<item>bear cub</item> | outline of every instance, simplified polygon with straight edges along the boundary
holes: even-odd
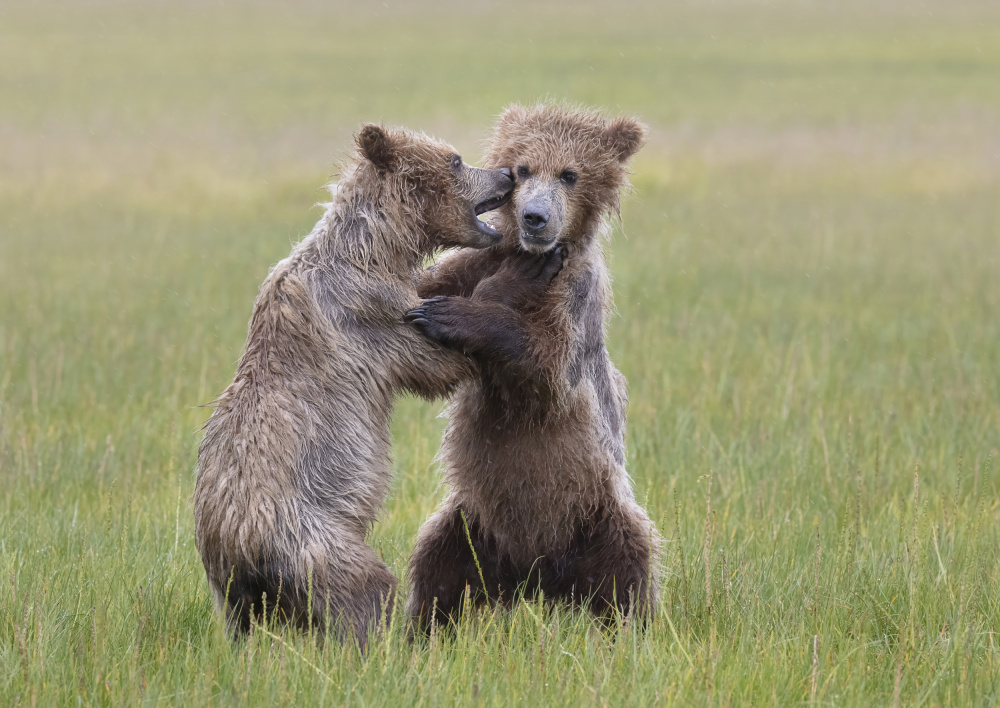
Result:
[[[658,599],[660,538],[646,513],[636,501],[625,465],[626,382],[609,358],[603,337],[613,301],[601,241],[610,214],[619,212],[620,192],[627,187],[627,162],[643,143],[645,128],[633,118],[607,118],[594,112],[546,104],[533,107],[512,106],[501,115],[489,144],[485,165],[515,171],[514,197],[496,212],[502,243],[476,252],[464,248],[426,272],[417,292],[428,299],[407,316],[428,338],[466,355],[478,365],[479,376],[460,384],[449,405],[447,427],[440,452],[449,491],[443,503],[421,527],[409,566],[410,592],[406,611],[419,627],[455,618],[468,586],[474,603],[508,601],[521,591],[585,605],[602,617],[614,611],[647,615]],[[495,277],[533,253],[540,270],[548,258],[559,258],[565,253],[563,265],[547,289],[514,288],[505,298],[498,296]]]
[[[323,215],[310,234],[270,271],[254,303],[246,345],[233,381],[217,400],[200,446],[194,504],[197,545],[216,601],[237,636],[266,615],[302,628],[317,627],[343,639],[352,636],[362,645],[392,602],[397,580],[365,539],[386,497],[390,476],[390,415],[395,397],[404,389],[425,397],[443,396],[474,372],[467,358],[428,340],[402,321],[405,313],[419,303],[415,283],[424,259],[442,246],[478,248],[494,245],[502,236],[476,216],[504,204],[513,187],[510,170],[470,168],[449,145],[408,131],[365,125],[356,136],[358,155],[347,167]],[[531,274],[536,280],[516,284],[529,293],[545,288],[559,263]],[[523,269],[507,268],[507,277],[524,279]]]

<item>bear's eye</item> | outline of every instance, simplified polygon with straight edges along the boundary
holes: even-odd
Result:
[[[572,186],[576,183],[578,179],[578,175],[575,171],[571,170],[564,170],[560,176],[560,180],[568,186]]]
[[[452,169],[456,170],[460,170],[463,164],[461,156],[456,155],[451,158],[451,165]]]
[[[517,166],[517,176],[520,178],[528,178],[530,175],[530,171],[528,167],[524,165]]]

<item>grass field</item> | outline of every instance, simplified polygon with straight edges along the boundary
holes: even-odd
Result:
[[[649,2],[645,4],[373,3],[369,9],[320,3],[149,2],[0,3],[0,705],[792,705],[996,705],[1000,694],[1000,302],[1000,10],[995,3]],[[652,128],[610,250],[618,303],[608,348],[631,384],[627,462],[638,492],[666,539],[664,592],[653,626],[605,633],[580,614],[532,605],[480,616],[424,644],[410,644],[398,624],[366,654],[263,630],[242,646],[227,643],[194,546],[190,498],[203,408],[230,380],[258,283],[320,215],[312,206],[361,120],[381,120],[435,132],[476,160],[494,115],[508,102],[547,95],[639,114]],[[400,576],[420,524],[442,496],[434,463],[442,404],[403,399],[393,421],[396,478],[391,499],[371,541]]]

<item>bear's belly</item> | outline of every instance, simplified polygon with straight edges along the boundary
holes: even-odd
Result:
[[[602,443],[597,421],[588,410],[572,410],[567,414],[538,428],[522,430],[485,425],[474,418],[455,418],[447,431],[443,451],[447,464],[447,477],[461,507],[474,517],[497,542],[498,550],[517,564],[530,563],[540,556],[557,557],[568,547],[580,529],[616,492],[615,478],[625,474]]]

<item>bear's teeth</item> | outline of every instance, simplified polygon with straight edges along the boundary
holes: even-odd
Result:
[[[488,222],[486,220],[482,219],[477,216],[476,218],[477,224],[481,230],[492,235],[494,235],[498,233],[496,229]]]

